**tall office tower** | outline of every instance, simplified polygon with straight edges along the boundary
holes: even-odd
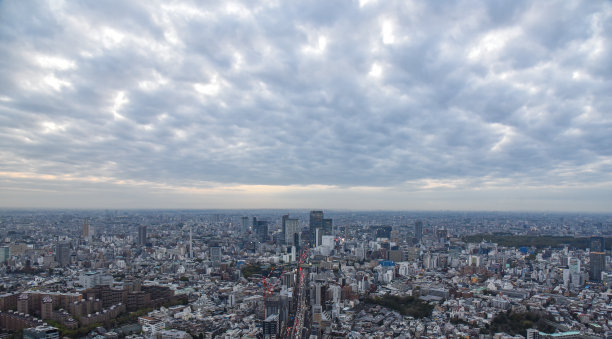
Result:
[[[415,222],[415,237],[417,241],[418,242],[420,243],[422,239],[423,227],[423,222],[419,220]]]
[[[266,221],[257,220],[257,218],[253,216],[253,222],[252,226],[255,233],[257,239],[261,242],[266,242],[268,237],[268,222]]]
[[[248,233],[249,229],[249,218],[245,216],[246,217],[241,217],[241,232],[244,234]]]
[[[287,214],[282,216],[281,223],[282,239],[281,241],[285,244],[287,243],[286,240],[286,236],[287,232],[286,227],[286,220],[289,219],[289,214]]]
[[[601,275],[605,268],[605,243],[603,237],[591,237],[590,244],[590,280],[599,282],[601,279]]]
[[[572,284],[572,287],[576,288],[580,288],[583,284],[584,283],[584,279],[581,273],[580,267],[581,265],[580,259],[575,257],[569,257],[568,260],[569,271],[568,273],[569,277],[567,277],[571,280]]]
[[[193,258],[193,243],[192,232],[192,228],[190,225],[189,240],[189,254],[190,258]]]
[[[257,238],[257,232],[258,222],[256,217],[254,217],[252,218],[251,229],[252,231],[255,235]]]
[[[322,228],[323,218],[323,212],[321,211],[310,211],[309,228],[312,242],[316,244],[316,237],[315,239],[316,229],[318,228]]]
[[[68,242],[62,242],[57,244],[56,249],[56,262],[62,267],[68,266],[70,263],[70,243]]]
[[[322,243],[322,237],[326,235],[332,235],[333,226],[333,222],[332,219],[324,219],[326,218],[322,219],[322,227],[315,230],[316,235],[316,246],[320,246]]]
[[[326,218],[328,219],[322,219],[323,236],[324,235],[334,235],[333,232],[333,222],[331,218]]]
[[[268,239],[268,230],[269,228],[268,221],[258,221],[258,235],[261,242],[266,242]]]
[[[89,241],[90,239],[90,227],[89,223],[87,219],[86,218],[83,222],[82,231],[82,238]]]
[[[317,246],[320,245],[321,241],[323,235],[332,235],[333,231],[333,223],[332,219],[324,219],[324,215],[322,211],[311,211],[310,214],[309,226],[310,230],[310,236],[313,244]],[[317,233],[317,229],[319,230]]]
[[[145,244],[146,246],[147,238],[147,226],[145,225],[139,225],[138,230],[138,245],[144,246]]]
[[[312,285],[311,286],[311,300],[313,305],[324,305],[326,300],[326,292],[327,290],[326,285],[319,282],[316,283]]]
[[[299,220],[295,218],[287,218],[283,220],[284,224],[284,240],[285,244],[289,245],[298,246],[300,242],[296,243],[295,240],[295,235],[297,234],[299,240]]]
[[[300,232],[299,230],[294,234],[294,238],[293,243],[295,248],[296,246],[296,251],[300,252],[298,251],[300,250],[302,241],[301,240],[302,232]]]

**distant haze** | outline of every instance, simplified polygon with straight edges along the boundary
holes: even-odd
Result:
[[[612,197],[612,3],[608,1],[323,1],[226,1],[201,3],[189,1],[0,1],[0,207],[115,208],[295,208],[425,210],[507,210],[611,212]]]

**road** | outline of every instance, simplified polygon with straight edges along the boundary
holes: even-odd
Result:
[[[298,268],[298,282],[296,290],[298,303],[296,309],[294,324],[293,326],[287,329],[289,333],[288,338],[301,338],[304,326],[305,313],[309,311],[308,304],[305,299],[306,294],[305,289],[307,284],[304,276],[305,270],[303,270],[302,264],[307,262],[308,258],[308,250],[306,249],[301,252]]]

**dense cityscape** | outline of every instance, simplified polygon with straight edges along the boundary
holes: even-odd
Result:
[[[542,338],[610,338],[612,334],[612,276],[610,250],[612,243],[612,216],[600,214],[570,214],[470,212],[375,212],[280,210],[99,210],[3,210],[0,214],[1,247],[0,324],[3,338],[175,338]]]

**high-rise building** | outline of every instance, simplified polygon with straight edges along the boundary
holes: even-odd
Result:
[[[311,301],[313,305],[324,305],[326,300],[325,298],[326,294],[326,285],[319,282],[316,283],[311,285]]]
[[[311,240],[316,246],[320,245],[321,241],[323,235],[333,235],[333,223],[332,219],[325,219],[322,211],[311,211],[310,214],[309,227]],[[317,229],[319,230],[317,233]]]
[[[189,257],[192,258],[193,258],[193,242],[192,231],[192,227],[190,227],[189,238]]]
[[[605,243],[603,237],[592,237],[590,241],[590,275],[589,277],[591,281],[595,281],[597,282],[601,281],[601,276],[603,271],[605,271]]]
[[[70,265],[70,243],[68,242],[62,242],[57,244],[56,249],[56,262],[58,262],[59,266],[64,267]]]
[[[422,239],[423,229],[423,222],[419,220],[415,222],[415,237],[418,243],[420,243]]]
[[[253,217],[253,222],[252,226],[255,233],[257,239],[261,242],[266,242],[268,237],[268,221],[263,221],[259,220],[258,221],[256,217]]]
[[[295,242],[295,235],[298,234],[298,240],[299,238],[299,220],[295,218],[289,218],[287,214],[286,219],[283,215],[283,233],[284,243],[288,245],[298,246],[300,244]]]
[[[90,240],[90,225],[87,219],[86,218],[83,222],[82,231],[82,238],[86,240]]]
[[[334,235],[333,232],[333,221],[331,218],[327,218],[322,220],[323,235]]]
[[[283,236],[283,240],[282,240],[284,243],[286,236],[285,238],[286,230],[286,220],[289,219],[289,214],[285,214],[287,215],[283,215],[281,219],[281,229]]]
[[[145,225],[139,225],[138,230],[138,245],[144,246],[145,244],[146,246],[147,238],[147,226]]]
[[[294,246],[298,252],[299,252],[301,245],[302,241],[301,240],[301,235],[302,233],[298,231],[294,235],[293,242]]]
[[[241,217],[241,232],[244,234],[248,233],[249,229],[249,217],[243,216],[245,217]]]
[[[312,242],[316,244],[316,239],[315,237],[317,228],[322,228],[323,216],[323,212],[321,211],[311,211],[310,213],[309,224],[309,228]]]

